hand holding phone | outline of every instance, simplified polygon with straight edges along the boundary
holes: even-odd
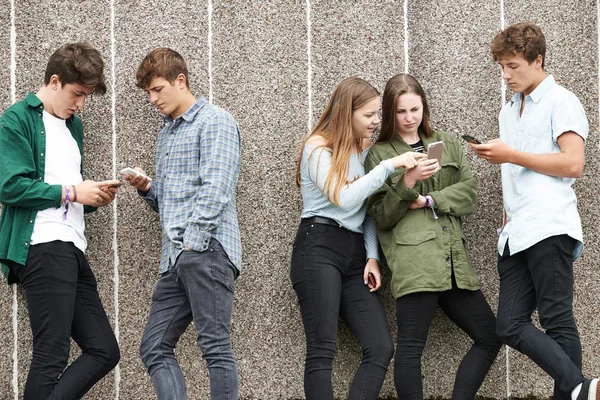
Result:
[[[128,167],[121,170],[120,173],[124,175],[130,175],[135,177],[138,176],[143,178],[147,178],[150,181],[152,181],[152,179],[143,173],[132,168],[131,168]]]
[[[125,180],[129,181],[130,185],[136,189],[142,192],[147,193],[151,189],[152,183],[152,179],[145,175],[143,171],[135,169],[129,168],[123,168],[120,172],[125,175],[124,178]]]
[[[468,135],[462,135],[461,137],[466,141],[469,143],[476,144],[480,144],[483,143],[476,138],[472,136]]]
[[[368,277],[369,282],[372,288],[375,288],[376,286],[376,282],[374,274],[371,272],[369,272]]]

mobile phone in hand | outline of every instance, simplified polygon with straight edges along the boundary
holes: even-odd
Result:
[[[371,284],[372,288],[375,288],[376,286],[376,281],[374,276],[373,273],[369,272],[368,277],[369,283]]]
[[[462,135],[461,137],[466,141],[469,143],[477,144],[481,144],[481,141],[480,141],[476,138],[472,136],[468,135]]]
[[[152,180],[152,179],[141,172],[138,171],[133,169],[134,168],[125,168],[120,171],[121,174],[126,175],[128,174],[134,176],[139,176],[143,178],[148,178],[151,182]]]
[[[439,142],[430,143],[428,146],[427,158],[431,160],[432,159],[436,159],[440,164],[441,166],[444,145],[443,141],[437,141]]]

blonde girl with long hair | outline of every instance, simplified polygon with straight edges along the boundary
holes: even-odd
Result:
[[[362,348],[363,358],[350,387],[349,399],[377,399],[382,384],[393,353],[393,342],[383,307],[377,291],[381,286],[378,249],[375,227],[371,218],[366,218],[366,200],[398,168],[410,169],[416,166],[423,155],[411,152],[383,161],[369,173],[365,174],[364,163],[374,131],[379,123],[380,94],[373,86],[358,77],[351,77],[342,81],[334,91],[319,121],[305,142],[298,159],[296,181],[302,192],[303,209],[293,251],[291,265],[291,281],[298,298],[306,335],[307,346],[304,381],[306,400],[333,399],[331,373],[337,338],[338,316],[342,317],[356,336]]]

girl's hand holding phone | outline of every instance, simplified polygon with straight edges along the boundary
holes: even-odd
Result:
[[[417,181],[422,181],[428,179],[436,173],[440,167],[439,162],[435,159],[423,159],[425,160],[420,160],[417,166],[407,171],[404,175],[404,183],[407,188],[413,188]]]
[[[374,292],[378,290],[381,286],[381,275],[378,261],[374,259],[369,258],[365,267],[363,276],[365,285],[369,286],[370,292]]]
[[[419,164],[419,159],[427,158],[427,155],[422,153],[414,152],[407,152],[400,155],[394,157],[390,160],[393,162],[395,170],[402,167],[408,170],[415,167]]]

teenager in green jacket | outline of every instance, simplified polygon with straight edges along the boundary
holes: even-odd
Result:
[[[392,271],[392,292],[395,298],[398,332],[394,371],[395,384],[400,399],[422,399],[421,356],[437,305],[441,307],[448,317],[473,339],[474,344],[461,362],[454,384],[453,399],[473,399],[500,349],[501,343],[495,333],[495,317],[479,287],[477,276],[469,262],[466,250],[466,242],[462,229],[461,217],[473,213],[476,205],[476,184],[457,139],[449,134],[433,131],[430,125],[429,111],[424,91],[415,78],[408,74],[399,74],[389,79],[383,95],[382,126],[380,137],[366,158],[365,168],[368,172],[383,160],[411,151],[423,152],[430,143],[443,141],[444,149],[440,167],[435,159],[421,160],[418,166],[409,170],[401,169],[390,175],[382,187],[371,196],[368,203],[368,210],[375,220],[379,240],[388,264]]]
[[[117,181],[94,182],[82,179],[83,129],[81,121],[74,113],[84,105],[86,97],[92,93],[104,94],[106,90],[103,71],[104,64],[98,51],[87,43],[74,43],[63,46],[53,53],[47,64],[43,86],[6,110],[0,120],[0,201],[3,207],[0,222],[0,264],[8,283],[20,282],[25,291],[33,339],[33,353],[23,399],[79,399],[117,364],[120,356],[117,342],[99,297],[95,278],[84,254],[87,246],[83,213],[110,204],[115,198]],[[67,367],[70,349],[70,337],[79,345],[83,353]]]

